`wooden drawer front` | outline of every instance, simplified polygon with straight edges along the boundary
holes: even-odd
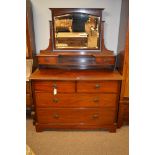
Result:
[[[114,65],[115,63],[115,57],[97,57],[96,59],[96,63],[99,64],[105,64]]]
[[[78,82],[77,83],[77,92],[82,92],[91,93],[100,92],[113,93],[117,93],[119,90],[119,85],[118,81],[80,81]]]
[[[57,93],[60,93],[65,92],[63,93],[75,92],[75,82],[61,81],[35,81],[34,84],[35,91],[47,91],[53,93],[53,89],[55,88],[57,89]]]
[[[30,93],[30,83],[28,82],[26,82],[26,93]]]
[[[114,117],[115,113],[114,109],[110,108],[106,109],[97,108],[93,108],[89,109],[90,108],[82,109],[62,109],[56,108],[54,109],[37,109],[37,114],[38,122],[40,123],[44,123],[67,124],[82,124],[93,125],[97,125],[112,124],[114,121]]]
[[[54,96],[52,93],[46,92],[36,92],[35,95],[36,99],[36,103],[37,107],[114,107],[116,106],[117,96],[116,94],[59,94]]]
[[[48,64],[53,65],[57,64],[57,57],[52,57],[46,56],[48,57],[38,57],[38,64]]]
[[[31,106],[31,98],[30,94],[26,94],[26,106]]]

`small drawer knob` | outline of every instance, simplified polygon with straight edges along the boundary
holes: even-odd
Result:
[[[95,102],[99,102],[99,98],[94,98],[93,101]]]
[[[94,119],[96,119],[100,116],[98,114],[94,114],[92,117]]]
[[[96,84],[95,87],[97,89],[101,87],[100,84]]]
[[[59,115],[58,114],[54,114],[53,117],[53,118],[58,119],[59,117]]]
[[[54,103],[58,103],[59,101],[59,99],[58,98],[54,98],[53,101]]]

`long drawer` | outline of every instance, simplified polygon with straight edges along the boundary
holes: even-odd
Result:
[[[43,109],[39,109],[38,107],[37,112],[37,117],[38,123],[45,123],[62,124],[79,124],[96,125],[112,124],[114,123],[115,115],[115,109],[111,108],[104,109],[102,108],[81,108],[77,109],[73,108],[63,109],[64,108]]]
[[[37,107],[115,107],[116,105],[117,98],[117,94],[80,94],[76,93],[72,94],[66,94],[60,93],[62,94],[53,95],[52,93],[46,92],[35,92],[36,103]]]
[[[99,92],[112,93],[117,93],[119,90],[119,82],[117,81],[78,81],[77,84],[77,92],[88,93],[95,93]]]
[[[75,82],[69,81],[35,81],[33,84],[35,91],[40,91],[53,92],[53,89],[56,88],[58,93],[64,93],[62,92],[66,93],[75,92]]]

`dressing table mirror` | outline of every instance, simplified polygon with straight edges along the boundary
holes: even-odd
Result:
[[[69,69],[67,68],[74,69],[103,69],[114,70],[115,66],[115,56],[113,52],[105,48],[104,41],[104,21],[102,21],[102,11],[105,9],[96,8],[98,9],[86,8],[50,8],[52,16],[52,20],[50,22],[50,34],[49,45],[47,49],[41,50],[38,56],[38,62],[40,68],[60,68]]]
[[[58,49],[99,49],[99,35],[100,21],[100,17],[87,14],[83,13],[69,13],[71,14],[66,14],[54,17],[54,38],[55,48]]]

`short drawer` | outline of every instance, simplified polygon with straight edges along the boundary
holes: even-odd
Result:
[[[43,57],[39,56],[38,59],[38,64],[48,64],[53,65],[57,64],[57,57],[49,57],[51,56]]]
[[[115,110],[111,108],[105,109],[100,108],[96,108],[74,109],[66,109],[60,108],[62,109],[56,108],[52,109],[37,109],[37,119],[38,123],[45,123],[62,124],[79,124],[96,125],[112,124],[114,123],[115,115]]]
[[[117,93],[119,90],[119,82],[117,81],[78,81],[77,84],[77,92],[93,93],[98,92],[113,93]]]
[[[116,105],[117,98],[117,94],[76,94],[78,93],[70,94],[63,94],[63,93],[55,95],[55,97],[52,93],[46,92],[35,92],[36,103],[37,107],[115,107]]]
[[[33,84],[35,91],[47,91],[53,93],[54,88],[58,89],[57,90],[57,93],[62,93],[62,92],[64,93],[75,92],[75,82],[69,81],[35,81]]]

